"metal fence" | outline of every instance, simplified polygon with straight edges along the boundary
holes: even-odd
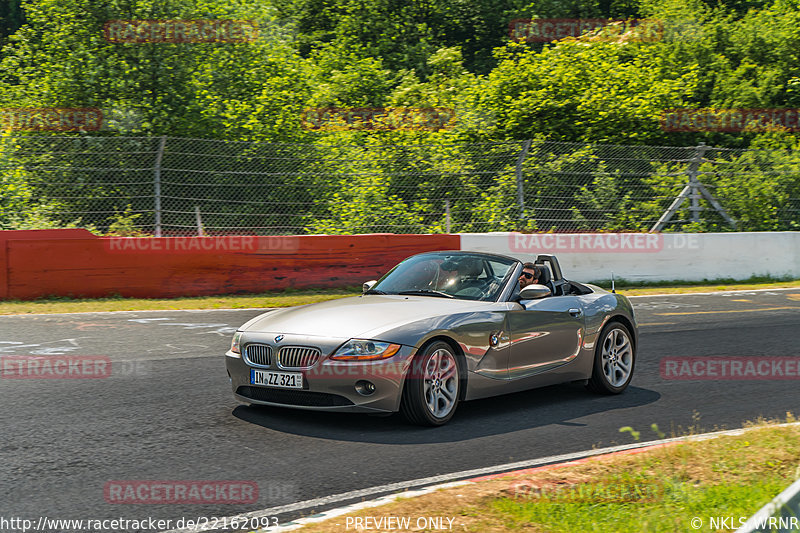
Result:
[[[800,153],[787,150],[737,150],[705,146],[667,147],[523,141],[413,145],[281,144],[164,137],[106,137],[23,135],[0,137],[0,175],[2,179],[0,229],[77,226],[88,227],[100,233],[168,235],[221,234],[418,233],[511,231],[762,231],[800,229]]]

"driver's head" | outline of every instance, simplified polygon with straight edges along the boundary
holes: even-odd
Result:
[[[522,272],[519,277],[519,283],[520,289],[532,284],[539,282],[540,274],[539,267],[534,264],[530,262],[526,262],[528,263],[524,263]]]
[[[459,281],[459,263],[451,258],[446,258],[439,266],[439,272],[437,278],[437,284],[436,289],[444,289],[448,287],[453,286]]]

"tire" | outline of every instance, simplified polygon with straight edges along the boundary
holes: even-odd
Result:
[[[448,422],[453,416],[459,402],[461,383],[461,364],[453,348],[447,342],[437,341],[424,347],[413,359],[411,369],[407,375],[401,400],[400,409],[405,418],[413,424],[427,426],[439,426]]]
[[[590,391],[601,394],[618,394],[624,391],[632,380],[636,356],[636,348],[631,334],[628,328],[620,322],[611,321],[602,329],[596,344],[592,375],[586,386]]]

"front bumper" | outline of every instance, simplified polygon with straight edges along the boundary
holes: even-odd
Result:
[[[385,360],[359,362],[349,362],[329,360],[326,353],[317,363],[307,370],[285,370],[277,368],[263,368],[248,365],[241,356],[228,351],[225,360],[234,396],[244,403],[320,411],[373,413],[389,413],[398,411],[405,377],[414,354],[414,347],[402,346],[398,353]],[[250,379],[252,368],[259,370],[298,372],[303,373],[303,389],[294,389],[252,385]],[[369,394],[360,393],[356,384],[362,381],[368,381],[374,385],[374,391]]]

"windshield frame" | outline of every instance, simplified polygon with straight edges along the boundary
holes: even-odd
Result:
[[[413,294],[414,289],[410,287],[405,290],[398,291],[394,290],[387,290],[381,286],[399,268],[411,261],[424,258],[429,256],[442,257],[444,261],[456,259],[461,260],[468,258],[476,259],[487,262],[484,266],[493,269],[490,262],[507,264],[508,268],[499,283],[499,287],[484,298],[471,298],[461,295],[447,293],[457,300],[494,303],[507,300],[510,284],[517,279],[513,276],[521,267],[521,262],[517,259],[503,255],[480,252],[460,251],[442,251],[423,252],[407,258],[396,265],[379,279],[370,289],[390,295],[396,295],[403,291],[410,295],[442,297],[432,293],[427,295],[423,289],[418,294]]]

